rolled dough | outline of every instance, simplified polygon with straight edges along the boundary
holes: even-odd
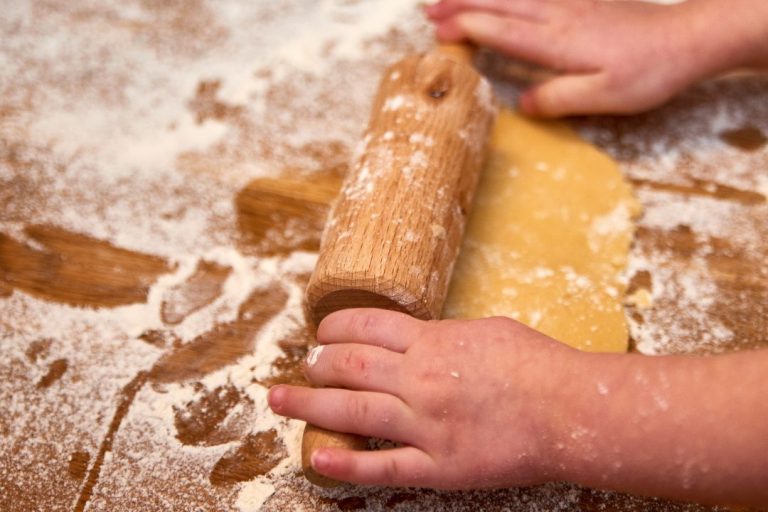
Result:
[[[501,110],[492,135],[488,162],[482,176],[443,313],[446,318],[474,318],[499,315],[512,317],[562,342],[583,350],[620,352],[627,350],[628,332],[622,305],[627,283],[620,276],[626,264],[634,229],[633,219],[640,213],[640,207],[614,161],[581,138],[564,123],[533,121],[507,110]]]

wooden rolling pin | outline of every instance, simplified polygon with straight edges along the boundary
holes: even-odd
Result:
[[[439,318],[485,154],[488,136],[496,111],[491,85],[472,67],[472,50],[461,45],[445,45],[429,53],[407,57],[390,67],[382,78],[367,129],[341,191],[329,215],[323,235],[317,265],[308,285],[305,304],[307,317],[315,326],[329,313],[345,308],[372,307],[401,311],[422,319]],[[328,487],[336,482],[313,472],[309,457],[316,448],[331,446],[365,449],[367,441],[360,436],[332,432],[307,424],[302,447],[303,468],[308,481]]]

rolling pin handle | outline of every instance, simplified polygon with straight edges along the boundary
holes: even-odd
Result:
[[[335,432],[310,424],[306,424],[303,435],[302,444],[302,469],[305,477],[309,482],[322,487],[335,487],[342,483],[320,474],[315,471],[311,464],[311,457],[313,452],[319,448],[328,448],[333,447],[351,449],[360,451],[366,449],[368,445],[367,438],[353,434]]]

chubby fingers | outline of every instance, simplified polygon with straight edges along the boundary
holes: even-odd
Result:
[[[400,371],[403,355],[380,347],[360,344],[333,344],[329,345],[319,345],[313,348],[308,355],[304,369],[305,374],[309,381],[316,386],[337,387],[358,390],[375,391],[399,395]]]
[[[636,112],[655,105],[649,102],[636,100],[611,87],[605,73],[591,73],[563,75],[536,85],[523,93],[520,99],[520,106],[522,111],[531,116],[550,118],[572,115],[593,114],[627,114]]]
[[[359,484],[405,487],[427,486],[436,481],[435,477],[439,472],[439,468],[430,455],[414,447],[403,447],[388,450],[370,451],[356,451],[337,448],[325,448],[316,450],[311,457],[312,466],[317,472],[332,478]]]
[[[318,389],[297,386],[279,385],[270,389],[267,401],[274,412],[281,415],[303,420],[329,430],[381,438],[413,445],[418,431],[414,415],[408,406],[398,398],[384,393],[364,392],[330,388]]]
[[[379,346],[397,352],[405,352],[412,343],[422,335],[425,323],[406,314],[387,310],[368,308],[348,309],[335,312],[323,319],[317,330],[317,339],[320,344],[355,343]]]
[[[506,55],[557,70],[571,67],[572,63],[567,62],[563,49],[562,37],[553,33],[547,25],[523,19],[482,12],[465,12],[438,23],[436,30],[437,38],[442,41],[453,42],[469,40],[476,44],[495,50]]]

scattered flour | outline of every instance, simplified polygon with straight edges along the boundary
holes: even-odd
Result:
[[[316,364],[321,354],[325,347],[322,345],[317,346],[311,349],[307,357],[307,366],[311,367]]]
[[[303,326],[300,277],[313,269],[317,254],[299,251],[265,258],[240,246],[233,197],[252,178],[273,176],[286,169],[319,170],[347,161],[353,147],[359,157],[373,140],[359,137],[381,70],[404,52],[428,48],[432,38],[414,0],[244,2],[224,0],[182,8],[157,2],[47,3],[44,9],[31,2],[9,2],[0,21],[0,67],[4,70],[0,94],[0,231],[23,241],[26,224],[52,224],[130,249],[164,257],[174,268],[151,285],[146,303],[106,309],[80,308],[42,301],[16,290],[0,300],[0,397],[5,413],[0,420],[2,458],[14,462],[0,467],[0,482],[20,482],[41,501],[36,508],[70,507],[75,489],[70,476],[49,461],[66,461],[76,449],[90,453],[91,464],[105,436],[122,389],[141,372],[149,371],[167,350],[135,339],[145,331],[163,329],[185,344],[222,323],[233,321],[248,295],[276,284],[287,296],[286,304],[254,334],[254,352],[193,382],[146,384],[139,390],[105,459],[92,502],[93,509],[133,508],[136,502],[157,509],[179,508],[168,488],[173,488],[183,507],[252,510],[338,509],[336,502],[354,493],[369,510],[388,510],[390,501],[402,509],[470,510],[481,501],[499,509],[576,510],[595,495],[564,485],[489,493],[427,493],[411,499],[386,490],[319,491],[309,488],[298,475],[302,424],[273,415],[266,405],[266,387],[258,382],[273,376],[273,363],[284,354],[277,343]],[[739,335],[712,313],[721,305],[720,290],[710,268],[714,241],[727,238],[746,252],[760,252],[767,234],[761,217],[746,218],[739,204],[712,197],[692,196],[687,199],[639,184],[638,195],[646,208],[641,228],[668,231],[686,225],[700,247],[685,265],[671,262],[662,247],[636,246],[627,274],[653,272],[653,306],[631,324],[639,351],[649,354],[723,349]],[[619,158],[631,179],[687,186],[696,179],[768,196],[768,181],[755,182],[751,168],[765,168],[766,150],[747,154],[724,146],[716,134],[753,120],[761,105],[736,109],[723,101],[688,109],[684,122],[670,115],[660,129],[669,136],[617,140],[598,124],[584,127],[584,133]],[[288,455],[266,474],[224,489],[211,486],[209,471],[244,435],[274,430]],[[238,425],[240,435],[207,445],[184,445],[176,438],[176,410],[193,400],[231,385],[243,399],[228,411],[221,423]],[[232,269],[218,298],[172,327],[163,324],[159,309],[165,293],[188,279],[202,260]],[[39,387],[57,359],[68,362],[59,386]],[[412,134],[408,142],[429,149],[435,141],[423,134]],[[619,215],[615,212],[594,225],[595,231],[607,230]],[[563,269],[573,286],[591,286],[571,269]],[[423,165],[424,152],[416,150],[404,170]],[[664,311],[671,305],[688,310],[685,321]],[[352,193],[371,194],[370,175]],[[480,85],[476,94],[491,106],[490,89]],[[405,98],[390,98],[385,108],[403,108]],[[430,235],[444,239],[446,229],[434,224]],[[760,129],[767,130],[766,116],[757,116]],[[473,140],[467,129],[458,136]]]
[[[399,110],[405,106],[411,105],[411,100],[407,97],[403,95],[398,95],[388,98],[386,100],[382,108],[383,111],[394,111]]]
[[[248,482],[243,485],[237,499],[236,505],[241,512],[256,512],[260,511],[262,506],[265,502],[275,491],[274,485],[269,482],[269,479],[262,477]]]

